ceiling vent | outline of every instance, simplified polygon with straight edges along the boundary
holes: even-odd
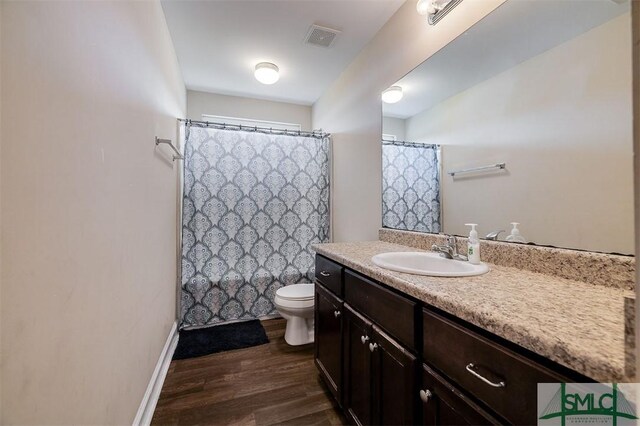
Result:
[[[310,28],[305,38],[305,43],[316,46],[327,48],[331,47],[334,43],[337,37],[340,33],[340,31],[333,29],[313,24]]]

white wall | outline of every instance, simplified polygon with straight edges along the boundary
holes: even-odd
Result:
[[[406,125],[406,120],[400,118],[390,117],[383,117],[382,128],[382,133],[384,134],[395,135],[398,141],[406,141],[405,129]]]
[[[424,17],[417,14],[414,1],[407,1],[385,25],[331,87],[312,107],[313,126],[331,132],[333,136],[333,233],[335,241],[375,240],[381,223],[381,147],[380,140],[382,121],[380,92],[385,89],[501,4],[505,0],[463,1],[435,26],[429,26]]]
[[[2,2],[1,194],[2,262],[2,424],[131,424],[175,317],[175,273],[177,168],[154,144],[154,136],[176,138],[176,117],[186,114],[186,93],[160,4],[155,1],[133,2]]]
[[[563,247],[630,254],[634,252],[631,36],[630,14],[625,14],[475,86],[407,120],[407,137],[412,140],[424,140],[443,145],[443,168],[447,171],[506,161],[508,173],[454,180],[446,174],[442,180],[444,232],[461,235],[468,233],[465,223],[479,223],[480,234],[499,229],[510,230],[510,222],[521,222],[520,230],[529,241]]]
[[[240,118],[300,124],[302,130],[313,130],[311,124],[311,107],[304,105],[225,95],[188,90],[187,95],[187,117],[193,120],[202,120],[203,114]]]

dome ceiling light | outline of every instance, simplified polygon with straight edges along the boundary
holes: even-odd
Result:
[[[255,78],[260,82],[264,84],[269,85],[276,83],[279,79],[279,68],[275,64],[268,62],[261,62],[256,65],[254,73]]]
[[[402,87],[398,86],[392,86],[382,92],[382,98],[383,102],[391,104],[399,102],[403,96],[403,91]]]

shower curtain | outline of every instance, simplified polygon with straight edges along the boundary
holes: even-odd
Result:
[[[310,245],[329,241],[329,138],[303,137],[192,126],[186,128],[184,172],[182,265],[181,328],[190,328],[237,320],[260,318],[276,314],[273,300],[277,289],[288,284],[313,282],[315,260]]]
[[[382,190],[383,206],[383,227],[413,231],[439,233],[441,228],[440,217],[440,198],[438,146],[420,143],[387,141],[382,141],[382,163],[383,169],[382,176],[383,186]]]

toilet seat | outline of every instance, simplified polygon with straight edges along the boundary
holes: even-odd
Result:
[[[294,284],[292,285],[284,286],[276,291],[276,296],[283,300],[290,301],[308,301],[314,299],[314,284]]]

